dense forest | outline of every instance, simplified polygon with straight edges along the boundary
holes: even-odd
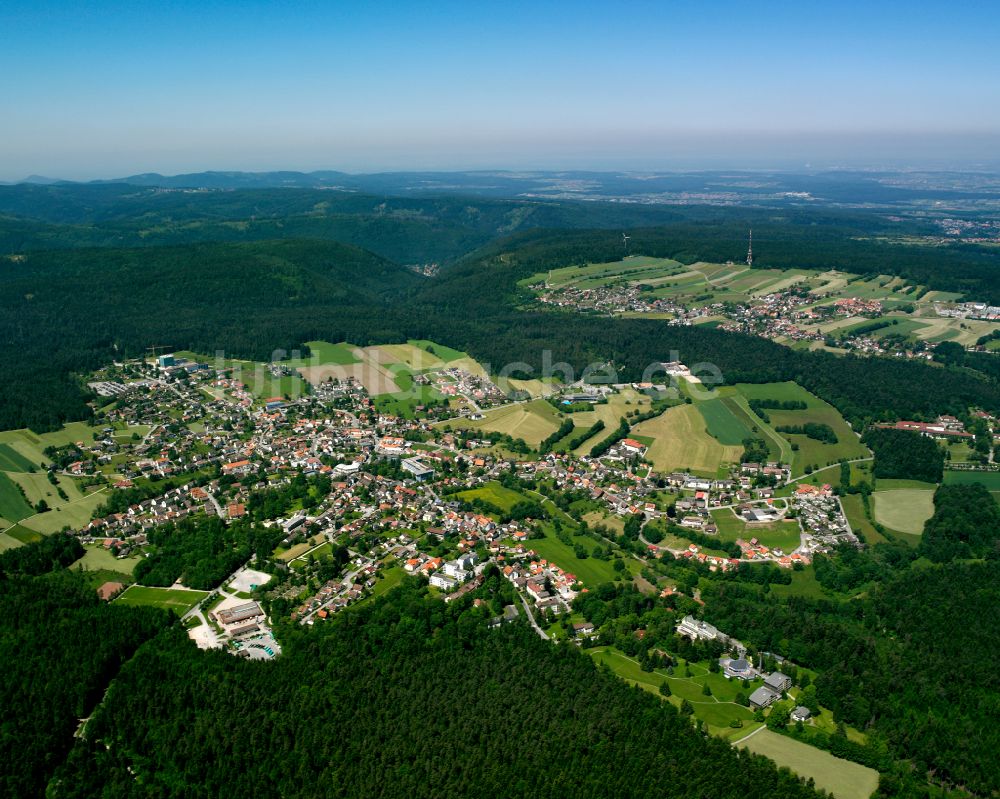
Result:
[[[15,799],[43,796],[46,783],[71,748],[78,725],[100,701],[109,682],[140,645],[171,623],[168,614],[155,609],[104,605],[81,575],[62,570],[36,577],[38,564],[50,559],[52,546],[43,541],[13,551],[24,554],[25,573],[16,572],[8,553],[3,556],[5,572],[0,575],[0,650],[5,653],[0,699],[4,717],[0,721],[0,796]]]
[[[138,582],[145,585],[166,587],[181,579],[186,587],[207,590],[215,588],[229,575],[252,557],[263,559],[269,557],[286,532],[280,527],[266,528],[245,520],[239,520],[227,525],[219,516],[198,514],[178,521],[154,527],[149,532],[150,553],[134,568],[134,576]]]
[[[993,561],[993,567],[1000,558],[1000,509],[990,493],[980,482],[966,485],[943,485],[938,487],[934,495],[934,513],[926,522],[918,551],[935,561],[942,562],[958,558],[987,558]]]
[[[941,413],[961,413],[971,405],[1000,410],[1000,390],[995,382],[965,367],[949,367],[946,381],[941,368],[910,361],[883,359],[874,370],[870,359],[794,351],[763,339],[698,327],[670,327],[643,320],[519,310],[523,295],[516,282],[542,269],[581,260],[620,257],[618,241],[608,232],[545,232],[519,235],[494,245],[428,280],[364,251],[327,241],[270,241],[236,245],[208,244],[134,250],[79,250],[27,253],[0,271],[0,364],[8,381],[0,402],[0,429],[27,425],[42,431],[88,414],[79,375],[117,357],[143,355],[152,344],[266,360],[277,350],[292,351],[311,339],[348,340],[361,346],[423,337],[463,349],[496,369],[517,361],[537,375],[546,359],[569,364],[577,377],[590,364],[611,363],[619,380],[639,380],[650,366],[676,355],[690,364],[714,364],[727,382],[797,381],[838,408],[856,426],[870,419],[931,418]]]
[[[1000,766],[993,755],[1000,743],[998,727],[984,720],[996,717],[1000,675],[983,665],[983,653],[991,651],[1000,636],[1000,621],[994,611],[1000,599],[1000,579],[994,563],[952,563],[948,565],[881,572],[884,583],[873,588],[870,595],[843,603],[799,597],[776,599],[750,583],[720,582],[705,592],[706,618],[724,630],[762,649],[782,652],[800,664],[821,672],[815,683],[820,704],[833,709],[836,718],[885,737],[896,757],[913,767],[898,769],[884,779],[883,791],[887,796],[910,797],[926,796],[925,779],[982,795],[994,795],[1000,782]]]
[[[874,453],[874,464],[873,473],[876,478],[892,478],[920,480],[935,483],[941,483],[945,458],[944,451],[935,440],[916,432],[886,428],[872,427],[863,435],[862,440]]]
[[[818,794],[767,761],[701,735],[667,703],[600,671],[583,652],[541,641],[524,622],[489,631],[486,624],[492,609],[473,607],[471,598],[450,605],[426,599],[422,589],[412,585],[308,632],[285,630],[285,654],[272,663],[246,662],[221,652],[198,652],[180,630],[168,631],[140,650],[115,681],[77,746],[50,786],[49,797],[278,795],[287,799],[354,796],[411,797],[476,796],[534,797],[554,788],[580,798],[649,795],[672,797],[806,797]]]

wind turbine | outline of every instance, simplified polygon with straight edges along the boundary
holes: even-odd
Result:
[[[623,233],[623,240],[626,256],[628,253],[628,243],[630,239],[629,235],[625,233]]]

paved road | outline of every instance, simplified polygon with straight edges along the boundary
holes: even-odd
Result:
[[[519,593],[518,594],[526,614],[531,625],[539,636],[544,640],[549,640],[549,636],[537,623],[525,598]]]

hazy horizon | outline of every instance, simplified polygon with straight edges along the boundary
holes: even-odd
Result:
[[[1000,23],[1000,9],[987,3],[965,3],[961,15],[944,3],[841,3],[833,11],[786,3],[715,2],[692,8],[655,3],[561,2],[478,7],[457,3],[399,3],[390,10],[309,3],[284,8],[268,3],[173,3],[169,9],[114,2],[90,4],[14,1],[0,9],[0,28],[6,32],[0,66],[11,77],[0,89],[6,120],[0,155],[0,180],[18,181],[32,174],[77,181],[150,172],[333,170],[354,172],[493,169],[689,170],[693,169],[1000,168],[1000,53],[992,42]]]

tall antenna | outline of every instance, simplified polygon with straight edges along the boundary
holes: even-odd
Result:
[[[623,233],[623,240],[626,256],[628,253],[628,243],[630,239],[630,235],[629,237],[626,233]]]
[[[749,267],[752,267],[753,263],[752,242],[752,227],[749,231],[749,239],[748,252],[746,262]]]

